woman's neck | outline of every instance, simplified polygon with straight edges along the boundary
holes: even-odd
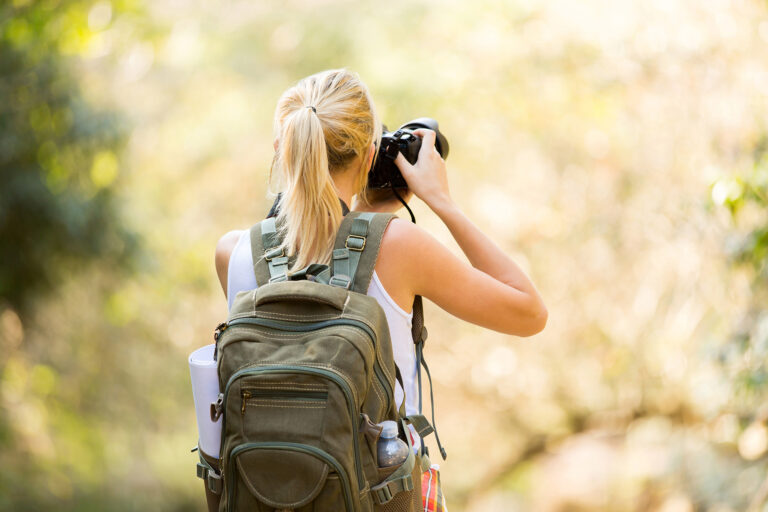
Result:
[[[339,198],[349,207],[351,206],[353,196],[355,192],[356,172],[359,172],[359,167],[356,169],[351,166],[346,170],[341,172],[333,173],[332,178]]]

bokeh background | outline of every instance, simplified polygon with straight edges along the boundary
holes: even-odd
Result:
[[[521,340],[460,322],[430,303],[425,306],[430,335],[426,352],[434,376],[438,426],[450,456],[441,469],[451,511],[768,511],[768,367],[768,269],[768,3],[755,0],[547,0],[401,1],[4,0],[0,6],[0,511],[204,511],[202,482],[194,477],[196,430],[186,355],[212,341],[212,328],[226,316],[226,304],[214,272],[214,244],[227,230],[247,228],[268,211],[267,172],[272,157],[272,116],[278,96],[298,79],[323,69],[346,66],[362,75],[389,127],[423,115],[437,117],[452,146],[448,165],[453,196],[466,213],[531,274],[549,308],[549,324],[541,334]],[[460,254],[446,229],[422,203],[413,201],[418,222]]]

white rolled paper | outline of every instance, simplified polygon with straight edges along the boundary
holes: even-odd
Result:
[[[211,403],[216,402],[219,392],[219,387],[216,362],[213,358],[214,350],[214,343],[193,351],[189,357],[189,364],[199,437],[199,449],[208,455],[218,458],[220,450],[221,422],[221,417],[215,422],[211,421],[210,413]]]

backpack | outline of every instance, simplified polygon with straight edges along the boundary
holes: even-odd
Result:
[[[403,382],[394,360],[386,315],[374,297],[366,295],[384,231],[394,214],[351,212],[344,217],[336,237],[331,265],[312,264],[288,277],[286,272],[290,261],[278,247],[280,243],[275,217],[268,218],[252,227],[250,233],[257,289],[237,293],[227,320],[215,329],[215,355],[221,392],[210,413],[214,422],[222,416],[222,437],[219,464],[211,464],[201,452],[197,475],[205,480],[210,491],[221,496],[218,512],[262,511],[331,512],[414,512],[422,509],[421,474],[431,466],[423,438],[435,430],[422,414],[406,416],[404,406],[397,408],[394,398],[395,381]],[[409,455],[400,466],[378,468],[377,444],[382,428],[376,424],[391,419],[398,423],[399,437],[409,445]],[[422,348],[426,337],[420,298],[414,304],[413,332],[419,367],[423,365]],[[422,436],[422,449],[414,453],[408,423]],[[417,380],[421,394],[421,373]]]

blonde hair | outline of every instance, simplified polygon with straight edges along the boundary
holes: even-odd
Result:
[[[296,255],[296,260],[289,273],[305,267],[311,263],[329,264],[336,234],[343,217],[337,189],[332,178],[334,174],[346,168],[357,158],[362,158],[354,190],[362,200],[366,203],[367,161],[369,148],[374,141],[378,150],[382,129],[369,92],[357,74],[344,69],[328,70],[306,77],[283,93],[278,102],[275,113],[274,132],[278,142],[269,177],[271,183],[273,173],[276,169],[283,181],[277,223],[286,257]]]

